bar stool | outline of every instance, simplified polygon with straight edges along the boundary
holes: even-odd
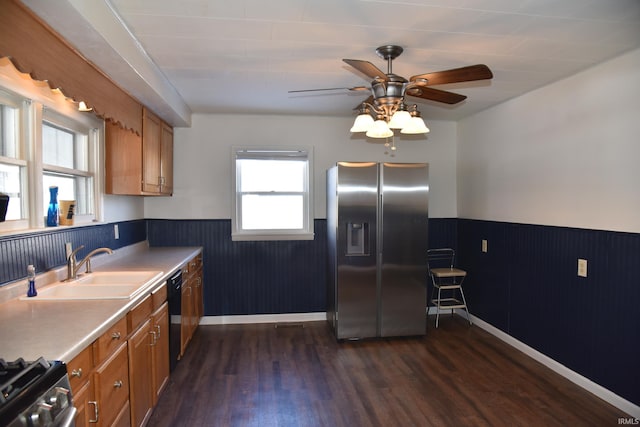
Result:
[[[471,322],[463,290],[462,284],[467,274],[465,270],[454,267],[455,263],[455,251],[450,248],[439,248],[437,249],[429,249],[427,252],[429,275],[434,287],[434,295],[432,296],[431,303],[436,306],[436,319],[435,326],[438,327],[440,311],[450,309],[452,314],[454,309],[464,309],[467,315],[467,319],[471,325]]]

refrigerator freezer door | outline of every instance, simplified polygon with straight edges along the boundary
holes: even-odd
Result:
[[[428,164],[403,164],[383,163],[381,174],[381,220],[379,225],[380,243],[378,248],[380,260],[380,336],[397,336],[424,335],[426,331],[426,295],[427,273],[426,255],[428,247]]]
[[[336,248],[337,266],[336,308],[337,309],[336,334],[338,339],[375,337],[377,333],[377,303],[376,231],[378,203],[378,165],[374,163],[350,163],[342,162],[337,164],[337,244]]]

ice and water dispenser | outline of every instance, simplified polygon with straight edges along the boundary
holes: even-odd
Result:
[[[365,222],[347,222],[347,243],[346,256],[356,256],[369,255],[369,224]]]

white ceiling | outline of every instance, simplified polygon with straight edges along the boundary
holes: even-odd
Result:
[[[386,71],[386,62],[375,54],[376,46],[397,43],[405,51],[393,64],[393,72],[404,77],[480,63],[488,65],[495,75],[491,81],[436,86],[469,96],[463,103],[452,106],[412,98],[427,119],[456,120],[568,76],[640,46],[640,0],[233,0],[102,0],[97,10],[82,0],[23,0],[113,78],[175,125],[189,124],[189,112],[330,115],[347,116],[358,103],[369,95],[365,92],[335,91],[289,94],[287,90],[359,86],[369,81],[343,62],[342,58],[367,60]],[[131,32],[122,31],[122,24]]]

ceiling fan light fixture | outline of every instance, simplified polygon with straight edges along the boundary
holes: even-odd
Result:
[[[403,134],[425,134],[430,132],[429,128],[426,125],[423,119],[419,116],[412,116],[406,126],[400,131]]]
[[[366,136],[372,138],[388,138],[393,136],[394,134],[385,121],[379,118],[374,122],[372,127],[366,132]]]
[[[389,122],[389,128],[394,129],[403,129],[407,124],[411,118],[410,112],[406,111],[406,107],[402,104],[394,114],[393,114]]]
[[[351,129],[350,128],[350,132],[354,133],[361,132],[367,132],[372,127],[374,123],[374,119],[370,114],[366,113],[362,113],[357,116]]]

